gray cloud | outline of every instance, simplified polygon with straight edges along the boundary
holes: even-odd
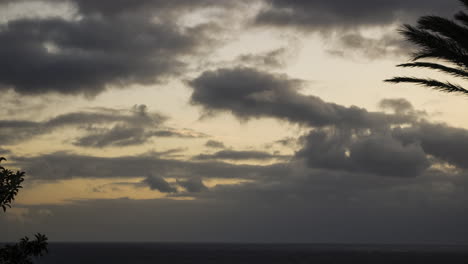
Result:
[[[413,23],[422,15],[439,15],[447,17],[451,17],[463,7],[455,0],[449,1],[431,0],[427,1],[421,0],[410,1],[398,0],[359,0],[355,1],[337,0],[328,1],[320,0],[313,1],[303,0],[294,1],[284,0],[264,0],[265,5],[255,18],[253,24],[260,26],[266,26],[277,29],[282,28],[298,29],[302,31],[313,32],[319,32],[329,41],[327,49],[328,53],[342,57],[350,57],[372,59],[376,59],[386,56],[408,56],[413,50],[412,46],[401,38],[394,29],[388,30],[382,29],[393,27],[397,24]],[[370,37],[362,34],[363,30],[379,27],[384,34]]]
[[[149,124],[143,126],[137,127],[125,125],[116,125],[112,128],[88,129],[89,134],[79,138],[72,143],[77,146],[98,148],[102,147],[117,146],[122,147],[126,146],[139,145],[149,142],[153,137],[165,137],[190,138],[204,138],[208,135],[192,131],[188,131],[189,133],[180,132],[175,129],[167,128],[156,129]]]
[[[165,178],[176,178],[181,180],[194,177],[203,178],[212,178],[231,179],[235,178],[248,179],[265,177],[268,175],[283,175],[287,169],[287,164],[280,163],[268,166],[252,165],[238,165],[216,161],[209,161],[199,162],[170,159],[169,153],[147,153],[142,155],[132,156],[121,156],[113,158],[90,156],[61,152],[29,157],[12,157],[13,164],[28,172],[32,179],[52,180],[78,178],[109,178],[113,177],[126,178],[146,177],[148,173]]]
[[[388,115],[381,113],[375,113],[353,106],[348,108],[332,103],[328,103],[315,96],[306,96],[298,93],[304,81],[295,79],[291,79],[284,75],[276,75],[256,70],[252,68],[230,68],[205,72],[195,79],[189,82],[194,91],[191,98],[192,103],[203,107],[207,112],[224,111],[229,112],[242,119],[265,117],[271,117],[283,119],[295,123],[300,123],[312,126],[323,126],[336,125],[352,127],[386,126],[392,124],[404,123],[413,120],[413,116],[393,115]]]
[[[468,162],[466,157],[468,146],[468,130],[460,128],[451,127],[445,124],[434,124],[427,122],[421,122],[411,127],[395,129],[393,135],[405,144],[419,144],[426,153],[448,163],[464,169],[468,169]]]
[[[0,148],[0,155],[10,154],[11,152],[11,150],[2,148]]]
[[[83,137],[77,139],[73,144],[77,146],[88,147],[120,146],[139,145],[148,141],[148,137],[145,133],[144,128],[138,127],[128,127],[117,125],[102,133],[98,133],[87,135]]]
[[[419,144],[409,144],[405,145],[394,138],[387,135],[375,135],[363,138],[354,143],[350,148],[350,161],[355,164],[355,170],[360,170],[362,169],[372,173],[383,175],[401,177],[411,177],[421,175],[430,165],[430,163],[426,156],[426,154]]]
[[[205,144],[206,147],[213,148],[225,148],[225,147],[224,143],[219,141],[213,140],[208,140]]]
[[[157,0],[122,1],[106,0],[99,1],[87,0],[73,0],[73,1],[81,12],[85,14],[99,14],[108,16],[113,15],[111,16],[121,15],[127,13],[144,13],[149,11],[161,13],[166,12],[175,12],[188,9],[189,10],[196,8],[209,8],[227,6],[231,6],[235,4],[230,1],[204,0],[193,1],[187,0],[169,1]],[[44,0],[47,1],[57,1],[55,0]]]
[[[353,173],[367,173],[375,175],[403,177],[414,177],[424,174],[434,162],[428,158],[432,156],[461,168],[467,168],[467,163],[462,157],[466,150],[464,142],[467,133],[465,129],[458,129],[438,124],[432,124],[422,119],[427,115],[422,111],[415,110],[409,102],[403,99],[388,99],[381,102],[380,107],[390,109],[394,113],[368,112],[367,110],[355,107],[345,107],[331,103],[327,103],[316,97],[303,95],[298,92],[301,81],[290,79],[283,75],[275,75],[248,68],[236,68],[232,69],[222,69],[205,73],[189,83],[193,88],[192,102],[203,107],[208,113],[229,112],[242,119],[265,117],[271,117],[309,126],[315,128],[304,138],[295,157],[304,159],[311,168],[322,168],[334,170],[341,170]],[[200,158],[218,158],[216,153],[212,155],[201,155]]]
[[[212,154],[201,154],[194,157],[194,159],[199,160],[214,160],[218,159],[225,160],[264,160],[281,159],[285,159],[290,158],[290,156],[278,155],[271,154],[267,152],[257,151],[243,151],[227,150],[223,150]]]
[[[387,56],[406,56],[414,51],[414,47],[401,36],[397,34],[397,32],[388,33],[376,38],[365,37],[360,32],[349,32],[338,36],[336,43],[334,43],[328,48],[327,52],[332,55],[343,57],[353,57],[373,59],[378,59]]]
[[[303,148],[297,153],[297,157],[302,157],[306,159],[309,166],[334,170],[341,170],[359,173],[368,173],[385,176],[406,177],[413,177],[421,175],[428,168],[430,164],[425,152],[419,144],[404,144],[387,133],[381,133],[378,131],[372,131],[370,135],[348,131],[329,129],[331,130],[319,130],[311,132],[310,134],[303,138],[304,144]]]
[[[274,68],[281,68],[286,65],[287,57],[291,55],[290,55],[285,47],[261,53],[251,54],[253,53],[239,55],[235,60],[238,65],[243,65],[256,68],[265,68],[269,69]]]
[[[188,129],[179,129],[163,126],[163,123],[168,119],[161,114],[148,111],[146,105],[136,105],[129,110],[101,108],[90,109],[87,111],[69,113],[60,115],[41,122],[22,120],[0,120],[0,136],[4,140],[0,143],[8,145],[31,139],[35,136],[51,133],[58,129],[63,128],[72,127],[80,129],[86,135],[77,137],[73,142],[74,145],[84,147],[97,147],[120,146],[139,145],[147,142],[155,137],[203,138],[208,135]]]
[[[204,184],[201,178],[192,178],[191,179],[185,180],[177,180],[177,184],[187,190],[187,192],[193,193],[197,193],[208,190],[208,189]]]
[[[397,113],[405,113],[409,112],[414,111],[414,109],[411,103],[405,99],[403,98],[396,98],[394,99],[384,99],[379,102],[379,107],[383,109],[388,109],[392,110]]]
[[[157,190],[163,193],[176,193],[177,191],[177,189],[169,184],[164,178],[159,176],[150,175],[143,181],[153,190]]]
[[[325,1],[319,0],[315,1],[301,0],[294,1],[284,0],[266,0],[266,8],[260,12],[256,18],[256,23],[263,25],[269,25],[278,27],[295,27],[307,30],[316,30],[320,31],[332,29],[349,29],[366,26],[379,26],[388,25],[403,20],[410,21],[424,14],[437,12],[442,15],[453,14],[460,6],[455,0],[450,2],[435,0],[426,1],[422,0],[411,1],[397,0],[393,1],[379,0],[363,0],[353,1],[339,0]]]
[[[58,18],[28,19],[13,20],[2,26],[0,33],[1,50],[0,57],[5,66],[0,67],[0,88],[12,88],[17,92],[25,94],[40,94],[51,92],[66,94],[82,94],[93,96],[112,86],[123,87],[133,84],[151,84],[163,81],[167,77],[181,74],[186,64],[181,56],[194,55],[203,48],[209,46],[211,42],[208,32],[215,28],[213,24],[205,24],[187,28],[179,25],[175,19],[154,22],[154,16],[141,13],[145,4],[150,4],[150,1],[121,1],[106,5],[101,1],[73,1],[78,5],[81,18],[77,20],[66,20]],[[111,15],[119,10],[123,11],[133,9],[129,6],[139,6],[140,13],[124,15]]]

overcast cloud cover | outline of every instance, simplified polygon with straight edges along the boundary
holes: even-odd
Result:
[[[301,34],[337,34],[339,50],[329,52],[345,57],[341,51],[367,49],[367,56],[374,58],[408,53],[408,47],[395,36],[386,34],[370,39],[362,35],[362,30],[389,26],[412,21],[425,13],[453,14],[460,5],[440,0],[388,1],[288,1],[284,0],[232,1],[199,0],[195,1],[114,1],[70,0],[74,13],[73,18],[47,17],[22,17],[0,24],[0,92],[26,96],[25,102],[53,94],[61,98],[73,96],[91,101],[116,89],[138,90],[141,85],[167,84],[171,80],[180,81],[188,93],[186,105],[198,110],[203,121],[229,114],[244,123],[254,123],[265,119],[276,120],[302,129],[303,133],[270,144],[293,147],[290,153],[270,147],[243,149],[183,124],[174,126],[169,112],[160,113],[143,104],[122,108],[94,107],[50,115],[46,118],[15,116],[18,104],[6,104],[5,115],[0,118],[0,154],[8,157],[10,164],[27,172],[28,188],[75,179],[101,180],[120,179],[110,184],[131,186],[136,191],[149,189],[162,195],[161,199],[88,199],[84,197],[63,204],[15,205],[23,210],[21,214],[13,212],[0,216],[0,226],[7,223],[6,240],[23,236],[25,232],[45,232],[52,240],[107,241],[165,241],[407,243],[468,243],[467,212],[468,196],[468,129],[432,121],[430,115],[404,98],[388,98],[375,103],[381,108],[372,111],[358,106],[345,106],[302,92],[311,82],[285,73],[287,47],[235,56],[228,66],[224,62],[212,63],[206,68],[196,62],[226,44],[222,36],[231,30],[219,12],[235,13],[243,30],[297,31]],[[56,144],[65,146],[63,150],[20,155],[14,150],[41,137],[67,136]],[[199,143],[199,149],[180,148],[127,154],[127,148],[141,147],[167,138]],[[198,17],[186,18],[198,12],[211,15],[205,20]],[[10,8],[18,2],[3,1],[0,7]],[[250,16],[242,12],[247,6],[256,12]],[[98,154],[113,148],[117,150],[110,155]],[[47,108],[42,104],[33,109]],[[57,0],[42,0],[44,4]]]

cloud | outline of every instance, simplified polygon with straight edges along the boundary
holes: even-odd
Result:
[[[225,146],[223,142],[212,140],[208,140],[205,144],[206,147],[213,148],[225,148]]]
[[[468,162],[466,157],[468,146],[468,130],[461,128],[451,127],[445,124],[437,124],[426,122],[422,122],[410,127],[402,128],[398,128],[393,131],[394,137],[400,140],[405,144],[419,144],[425,152],[429,155],[463,169],[468,169]]]
[[[383,57],[408,56],[414,48],[396,33],[396,26],[405,23],[413,23],[420,17],[424,15],[440,15],[446,17],[450,17],[460,10],[461,6],[457,0],[450,1],[428,0],[430,1],[416,0],[411,1],[397,0],[388,1],[384,0],[359,0],[355,1],[337,0],[328,1],[322,0],[316,0],[312,1],[304,0],[291,1],[287,0],[264,0],[264,6],[252,21],[255,26],[264,26],[274,29],[282,29],[286,28],[308,32],[319,32],[323,38],[327,40],[327,52],[332,55],[343,57],[350,57],[372,59],[378,59]]]
[[[250,67],[271,69],[278,68],[283,68],[286,64],[287,58],[292,54],[288,54],[288,49],[284,47],[261,53],[254,53],[242,54],[237,57],[235,61],[237,65],[242,65]]]
[[[387,99],[380,102],[380,107],[390,109],[393,113],[372,112],[356,107],[348,107],[326,102],[315,96],[301,95],[299,91],[302,81],[290,79],[284,75],[277,75],[248,68],[232,68],[206,72],[190,82],[193,89],[192,103],[199,105],[209,114],[220,112],[230,112],[241,119],[247,120],[251,118],[271,117],[307,126],[313,129],[304,138],[295,157],[306,160],[309,167],[346,171],[352,173],[367,173],[380,176],[411,177],[422,175],[438,161],[430,161],[429,156],[433,156],[440,160],[450,163],[460,168],[466,168],[468,165],[462,157],[466,149],[464,144],[467,131],[439,124],[433,124],[423,119],[426,115],[424,111],[415,110],[409,102],[403,99]],[[230,158],[228,154],[238,157],[243,155],[222,151],[211,155],[199,155],[201,159]]]
[[[192,103],[201,106],[208,113],[220,111],[230,112],[241,119],[272,117],[306,125],[320,127],[334,125],[353,127],[386,126],[392,124],[410,122],[413,118],[412,116],[394,115],[387,115],[382,113],[372,112],[354,106],[346,107],[332,103],[328,103],[315,96],[307,96],[299,93],[300,88],[304,84],[304,80],[291,79],[284,75],[273,74],[250,68],[237,67],[239,68],[223,68],[213,71],[207,71],[188,83],[194,89],[191,98]]]
[[[154,15],[144,13],[145,5],[151,4],[156,11],[158,6],[150,1],[121,1],[106,5],[101,1],[71,1],[78,5],[78,15],[81,19],[69,20],[54,17],[21,19],[12,20],[3,25],[0,34],[1,49],[0,58],[4,63],[0,68],[0,89],[12,89],[21,94],[37,95],[52,92],[63,94],[83,94],[89,96],[95,96],[110,87],[124,87],[134,84],[148,85],[161,82],[171,76],[180,75],[186,67],[185,57],[198,54],[203,48],[207,48],[213,42],[208,32],[214,30],[215,24],[207,24],[185,27],[178,24],[175,17],[171,20],[155,21]],[[117,13],[124,12],[134,9],[139,11],[132,15],[113,15]]]
[[[351,32],[340,34],[333,39],[333,43],[327,51],[329,54],[342,57],[353,57],[373,59],[378,59],[386,56],[390,56],[394,57],[399,56],[406,56],[411,53],[414,49],[411,43],[405,41],[403,37],[397,34],[396,29],[394,32],[386,33],[382,36],[376,37],[369,37],[363,36],[363,34],[359,32]]]
[[[11,150],[2,148],[0,148],[0,155],[11,154]]]
[[[204,184],[201,178],[191,178],[191,179],[185,180],[177,180],[177,184],[182,187],[186,189],[187,192],[193,193],[197,193],[208,190],[208,189]]]
[[[315,1],[301,0],[294,1],[282,0],[265,0],[266,6],[256,17],[255,22],[260,25],[266,25],[274,27],[290,27],[299,28],[305,30],[314,30],[319,31],[335,29],[351,29],[359,27],[379,26],[383,26],[404,20],[413,20],[418,17],[428,13],[433,13],[435,9],[439,14],[444,15],[451,14],[459,8],[456,1],[452,1],[449,3],[436,0],[425,1],[423,0],[410,1],[398,0],[390,1],[360,0],[351,2],[344,0],[335,0],[329,1],[319,0]]]
[[[151,152],[134,156],[103,157],[82,155],[64,152],[59,152],[41,155],[26,157],[21,157],[17,156],[10,159],[15,166],[20,167],[30,175],[32,179],[53,180],[79,178],[134,178],[145,177],[149,174],[157,175],[164,178],[176,178],[182,180],[194,177],[203,178],[238,179],[249,179],[283,174],[287,168],[287,164],[281,163],[267,166],[255,165],[239,165],[216,161],[202,161],[204,162],[187,161],[171,158],[170,154],[174,153],[174,149],[168,152]]]
[[[106,16],[112,16],[121,15],[127,13],[142,13],[144,14],[149,11],[158,13],[169,12],[175,12],[185,10],[190,10],[198,8],[209,8],[235,5],[229,1],[205,0],[194,1],[186,0],[171,1],[159,0],[122,1],[104,0],[100,1],[86,0],[73,0],[73,3],[77,6],[81,13],[88,14],[98,14]],[[55,0],[47,0],[50,1],[57,1]]]
[[[392,110],[397,113],[406,113],[414,110],[414,109],[411,103],[407,100],[403,98],[398,98],[390,99],[386,98],[388,99],[384,99],[379,102],[379,107],[383,109],[388,109]]]
[[[162,128],[158,129],[149,125],[138,127],[134,127],[126,125],[116,125],[110,128],[93,129],[95,128],[88,129],[89,134],[85,136],[77,138],[73,143],[75,146],[98,148],[115,146],[120,147],[139,145],[149,142],[153,137],[166,137],[189,138],[204,138],[208,136],[206,134],[188,130],[178,130],[170,128]]]
[[[243,151],[227,150],[223,150],[212,154],[200,154],[194,157],[195,160],[214,160],[218,159],[225,160],[264,160],[281,159],[285,159],[290,158],[290,156],[278,155],[271,154],[267,152],[257,151]]]
[[[143,182],[147,184],[152,190],[157,190],[163,193],[176,193],[177,191],[177,189],[169,184],[165,179],[159,176],[149,175]]]
[[[102,108],[89,109],[85,111],[62,114],[44,121],[14,120],[0,120],[0,136],[2,140],[1,144],[9,145],[28,140],[36,136],[52,133],[61,128],[76,128],[85,134],[77,137],[72,143],[77,146],[84,147],[91,147],[95,148],[99,147],[121,146],[140,145],[149,141],[155,137],[203,138],[208,135],[188,129],[176,129],[162,125],[168,118],[160,113],[154,112],[149,112],[146,105],[135,105],[129,110]]]
[[[365,133],[357,133],[348,131],[329,129],[331,130],[319,130],[313,131],[302,139],[304,143],[303,147],[298,151],[297,156],[306,159],[308,165],[313,168],[324,168],[334,170],[340,170],[357,173],[368,173],[376,175],[400,177],[415,177],[423,174],[424,171],[429,168],[430,162],[426,156],[427,155],[419,144],[405,144],[393,137],[388,133],[381,133],[378,131],[373,131],[368,135]]]

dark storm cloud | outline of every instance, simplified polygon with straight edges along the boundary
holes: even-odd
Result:
[[[395,115],[387,115],[382,113],[372,112],[354,106],[346,107],[332,103],[328,103],[315,96],[306,96],[298,93],[304,81],[289,78],[285,75],[278,75],[260,71],[252,68],[240,68],[224,68],[213,71],[207,71],[188,83],[194,89],[191,99],[192,103],[203,107],[208,112],[224,111],[229,112],[242,119],[265,117],[272,117],[286,120],[295,123],[299,123],[312,126],[326,126],[335,125],[351,127],[386,126],[388,125],[409,122],[413,120],[413,116]]]
[[[290,156],[278,155],[271,154],[267,152],[257,151],[243,151],[227,150],[223,150],[212,154],[201,154],[194,157],[194,159],[199,160],[214,160],[218,159],[225,160],[262,160],[281,159],[285,159],[290,158]]]
[[[205,144],[206,147],[213,148],[225,148],[225,147],[224,143],[219,141],[213,140],[208,140]]]
[[[456,1],[424,0],[407,1],[403,0],[359,0],[355,1],[339,0],[317,0],[315,1],[303,0],[292,1],[288,0],[265,0],[266,6],[256,17],[256,23],[263,25],[268,25],[276,27],[295,27],[307,30],[315,30],[322,31],[332,29],[351,29],[366,26],[379,26],[388,25],[402,20],[411,21],[418,17],[429,13],[432,14],[451,15],[462,6]]]
[[[93,96],[112,86],[123,87],[133,84],[151,84],[163,81],[167,77],[182,73],[186,64],[181,56],[194,55],[212,43],[208,33],[215,27],[214,23],[188,27],[179,26],[176,20],[155,22],[154,16],[136,13],[127,15],[111,16],[103,9],[118,9],[134,5],[136,1],[119,1],[106,5],[99,1],[77,1],[81,11],[102,10],[101,15],[97,16],[86,13],[79,13],[82,17],[78,20],[66,20],[59,18],[27,19],[12,20],[1,26],[0,35],[1,48],[0,59],[3,63],[0,67],[0,88],[12,88],[17,92],[24,94],[40,94],[48,92],[55,92],[65,94],[82,94]]]

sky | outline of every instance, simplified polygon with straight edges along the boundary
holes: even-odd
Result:
[[[39,232],[46,234],[51,241],[129,241],[307,243],[395,243],[468,244],[468,161],[468,120],[466,116],[467,97],[442,93],[411,85],[384,83],[385,79],[400,75],[429,76],[451,81],[450,77],[438,73],[394,67],[400,63],[409,61],[415,48],[398,34],[398,29],[405,23],[413,24],[423,15],[451,16],[464,7],[457,0],[318,0],[314,1],[264,0],[131,0],[1,0],[0,5],[0,155],[8,159],[4,166],[25,171],[27,178],[11,209],[0,215],[0,241],[10,241]]]

